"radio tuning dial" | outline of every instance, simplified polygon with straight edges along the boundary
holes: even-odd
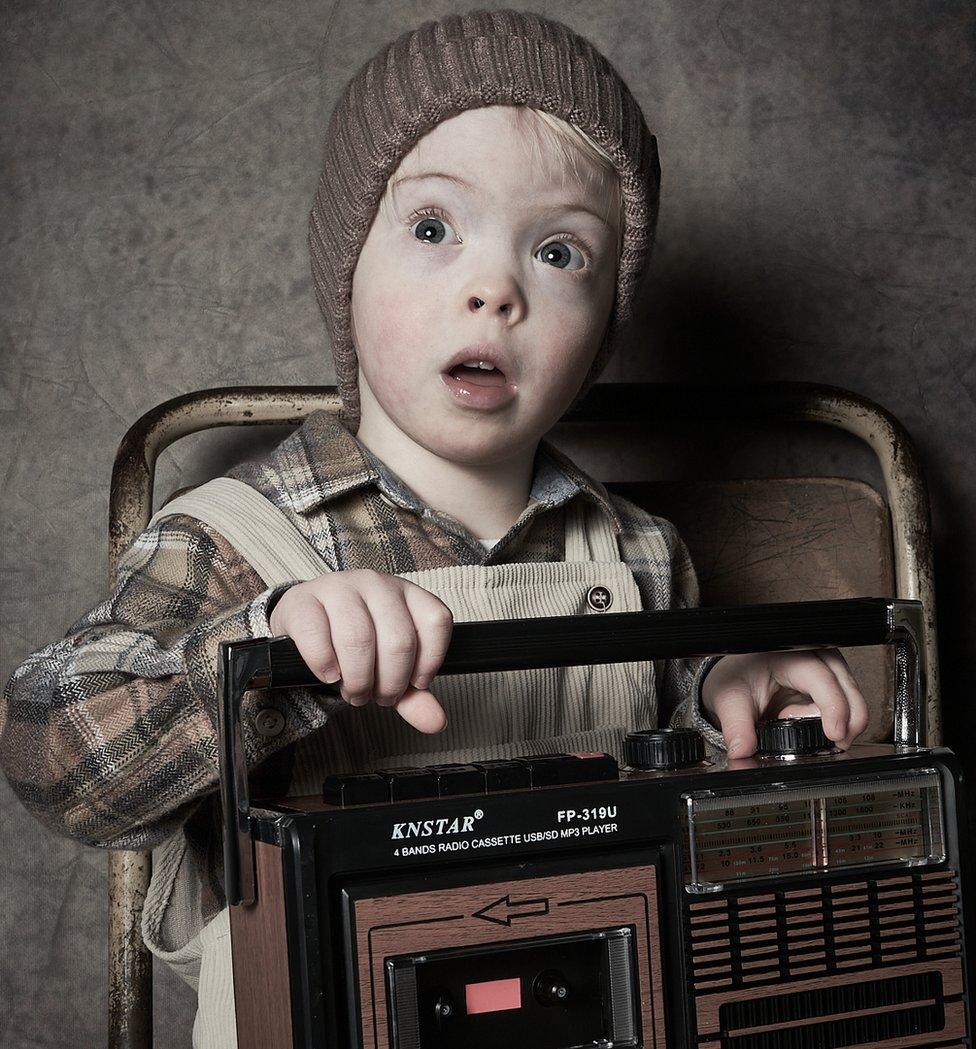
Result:
[[[624,746],[626,761],[630,767],[641,770],[679,768],[701,763],[705,757],[704,739],[699,732],[690,728],[659,729],[631,732],[625,737]]]
[[[820,715],[813,717],[772,719],[759,722],[757,729],[758,742],[757,753],[787,756],[812,754],[833,748],[833,744],[824,732]]]

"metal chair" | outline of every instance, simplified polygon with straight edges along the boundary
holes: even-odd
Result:
[[[593,466],[571,449],[572,456],[613,490],[676,524],[689,547],[700,579],[703,606],[855,596],[889,596],[922,601],[926,615],[923,641],[928,656],[927,729],[930,744],[941,743],[940,710],[930,516],[927,492],[911,440],[899,422],[881,407],[849,391],[811,383],[789,382],[741,386],[732,396],[729,387],[664,383],[598,384],[549,437],[560,448],[596,433],[602,450]],[[863,482],[823,477],[669,483],[613,480],[621,453],[634,451],[634,431],[670,423],[742,421],[758,424],[819,423],[845,430],[867,443],[877,459],[884,482],[884,499]],[[160,453],[181,436],[221,426],[297,425],[315,409],[339,410],[336,387],[224,387],[196,392],[164,402],[140,418],[125,435],[115,460],[110,497],[110,579],[114,579],[117,560],[146,526],[151,516],[155,467]],[[150,1049],[152,1042],[152,957],[141,941],[140,918],[151,873],[151,853],[113,851],[109,855],[109,1049]],[[845,653],[874,710],[866,739],[890,736],[892,679],[889,652],[854,648]],[[786,562],[789,572],[775,570]]]

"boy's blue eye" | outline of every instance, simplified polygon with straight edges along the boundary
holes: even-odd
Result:
[[[538,253],[538,257],[543,261],[557,268],[575,270],[582,268],[585,263],[584,257],[578,247],[568,241],[554,240],[543,246]],[[574,252],[579,257],[580,261],[578,265],[572,265]]]
[[[442,242],[446,235],[444,231],[445,227],[453,232],[453,228],[432,209],[427,209],[417,212],[410,218],[414,225],[414,234],[417,239],[425,243],[437,244]],[[414,221],[419,217],[421,221]]]
[[[536,257],[551,267],[573,272],[586,268],[587,258],[592,256],[590,246],[572,234],[561,234],[559,239],[553,239],[536,252]],[[454,234],[455,243],[461,243],[461,239],[446,218],[445,214],[438,208],[430,207],[414,212],[408,219],[415,238],[423,243],[440,244],[447,238],[447,230]]]

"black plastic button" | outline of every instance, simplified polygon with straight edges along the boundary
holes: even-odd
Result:
[[[377,769],[377,774],[385,778],[389,782],[391,801],[434,798],[438,796],[438,786],[436,774],[426,768],[416,767],[403,767],[394,769]]]
[[[486,782],[486,789],[487,793],[532,787],[531,768],[523,761],[502,759],[496,759],[475,763],[477,768],[481,769],[484,773]]]
[[[388,780],[377,774],[354,774],[350,775],[333,775],[326,778],[322,788],[323,801],[329,804],[341,806],[386,802],[391,801],[390,785]]]
[[[619,767],[617,761],[612,755],[601,752],[581,752],[570,755],[584,763],[587,776],[585,782],[595,782],[619,779]]]
[[[438,796],[442,797],[466,794],[484,794],[486,789],[485,774],[480,768],[472,764],[447,763],[428,766],[428,770],[436,775]]]
[[[609,754],[591,754],[581,755],[560,753],[553,755],[532,755],[517,759],[529,765],[533,787],[560,785],[616,780],[618,776],[618,768],[616,760]]]

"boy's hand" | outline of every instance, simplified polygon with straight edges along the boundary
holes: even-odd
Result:
[[[407,580],[371,570],[351,570],[325,574],[289,588],[275,605],[269,620],[273,636],[289,635],[312,672],[325,683],[341,681],[340,690],[344,701],[359,707],[373,699],[382,706],[396,706],[397,713],[420,732],[435,733],[445,728],[447,717],[436,697],[427,688],[443,661],[453,629],[453,613],[437,596]]]
[[[825,735],[844,750],[868,725],[867,704],[843,655],[835,647],[813,650],[725,655],[709,670],[702,684],[702,704],[720,723],[729,758],[751,757],[757,747],[756,722],[761,719],[821,714]]]

